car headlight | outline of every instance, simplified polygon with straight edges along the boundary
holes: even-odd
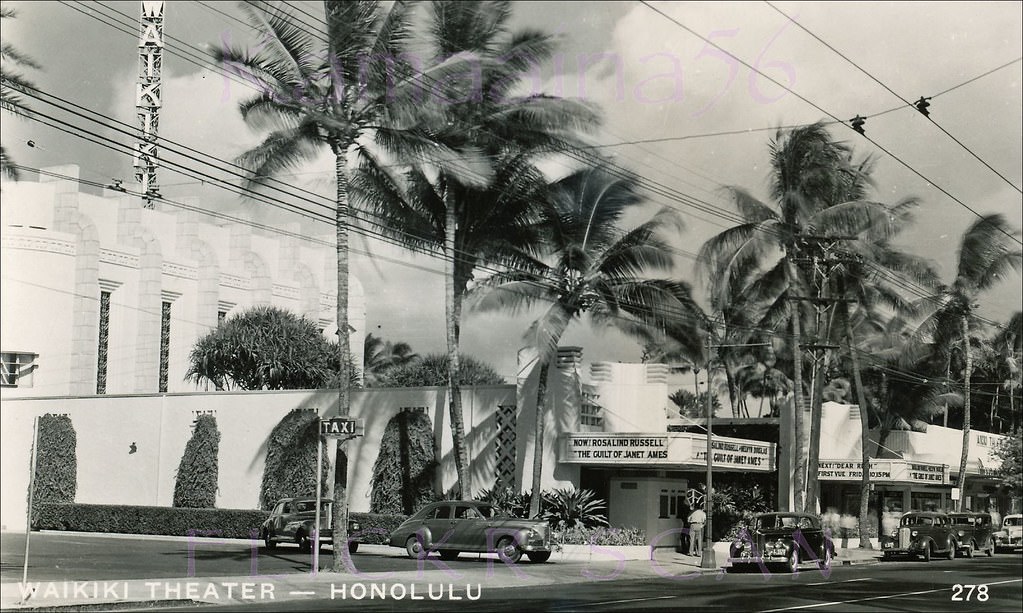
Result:
[[[919,533],[917,530],[913,530],[911,533],[912,538],[913,537],[917,537]]]
[[[360,530],[360,525],[356,522],[352,522],[350,525],[350,530],[352,531],[356,531]]]
[[[958,532],[958,536],[961,537],[965,536],[964,535],[964,531],[960,530]]]
[[[893,538],[897,538],[898,534],[898,532],[897,530],[893,530],[891,534],[892,539]]]

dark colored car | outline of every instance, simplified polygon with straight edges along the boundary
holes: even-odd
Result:
[[[795,572],[804,556],[814,559],[822,570],[829,569],[834,553],[834,545],[829,536],[825,535],[819,519],[814,515],[790,512],[778,512],[755,515],[751,520],[746,531],[730,545],[729,561],[732,569],[739,570],[757,565],[781,564],[790,572]]]
[[[903,515],[898,528],[890,534],[882,535],[880,540],[883,561],[898,556],[920,557],[928,562],[934,555],[945,555],[948,559],[952,559],[959,547],[956,532],[948,516],[944,513],[932,512],[910,512]]]
[[[490,504],[474,501],[444,501],[429,504],[403,522],[390,536],[389,544],[393,547],[403,547],[411,558],[422,559],[432,551],[437,551],[442,559],[448,560],[456,558],[460,552],[497,553],[503,562],[517,563],[524,553],[534,563],[546,562],[551,554],[551,531],[547,522],[509,517],[499,516]]]
[[[267,549],[274,549],[278,543],[293,543],[298,545],[303,552],[311,551],[315,522],[316,498],[285,498],[278,502],[261,528],[261,536]],[[332,514],[332,500],[321,500],[320,527],[320,544],[332,544],[332,532],[331,528]],[[357,522],[348,520],[349,538],[348,548],[350,553],[354,553],[358,550],[359,542],[353,535],[361,528]]]
[[[958,546],[957,554],[972,558],[975,551],[983,551],[989,556],[994,556],[995,544],[993,537],[993,527],[991,514],[986,513],[964,512],[948,513],[948,515],[954,529]]]
[[[1023,548],[1023,515],[1017,514],[1005,515],[1001,528],[994,535],[995,545],[996,551],[1013,551]]]

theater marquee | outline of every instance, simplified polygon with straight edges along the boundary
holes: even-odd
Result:
[[[686,433],[572,433],[561,436],[559,449],[559,462],[592,465],[669,466],[681,469],[700,469],[706,466],[706,437],[700,434]],[[775,443],[715,436],[712,442],[714,468],[767,472],[775,470]]]
[[[885,481],[922,484],[950,485],[949,469],[947,465],[917,462],[895,459],[871,459],[869,478],[873,481]],[[862,476],[862,461],[842,461],[820,460],[818,476],[821,481],[859,481]]]

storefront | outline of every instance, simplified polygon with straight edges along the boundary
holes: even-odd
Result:
[[[639,433],[611,433],[578,432],[563,434],[559,441],[558,462],[580,467],[580,487],[593,490],[608,503],[608,522],[616,527],[629,526],[644,529],[651,543],[666,532],[680,528],[692,505],[696,484],[705,484],[707,460],[707,442],[704,434],[683,432]],[[712,444],[714,474],[740,471],[772,474],[776,469],[776,447],[774,443],[745,439],[714,436]]]

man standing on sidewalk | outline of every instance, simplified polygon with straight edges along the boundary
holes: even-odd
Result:
[[[701,508],[697,507],[688,517],[688,521],[690,529],[690,534],[689,555],[700,557],[702,556],[702,546],[704,526],[706,522],[706,514]]]

